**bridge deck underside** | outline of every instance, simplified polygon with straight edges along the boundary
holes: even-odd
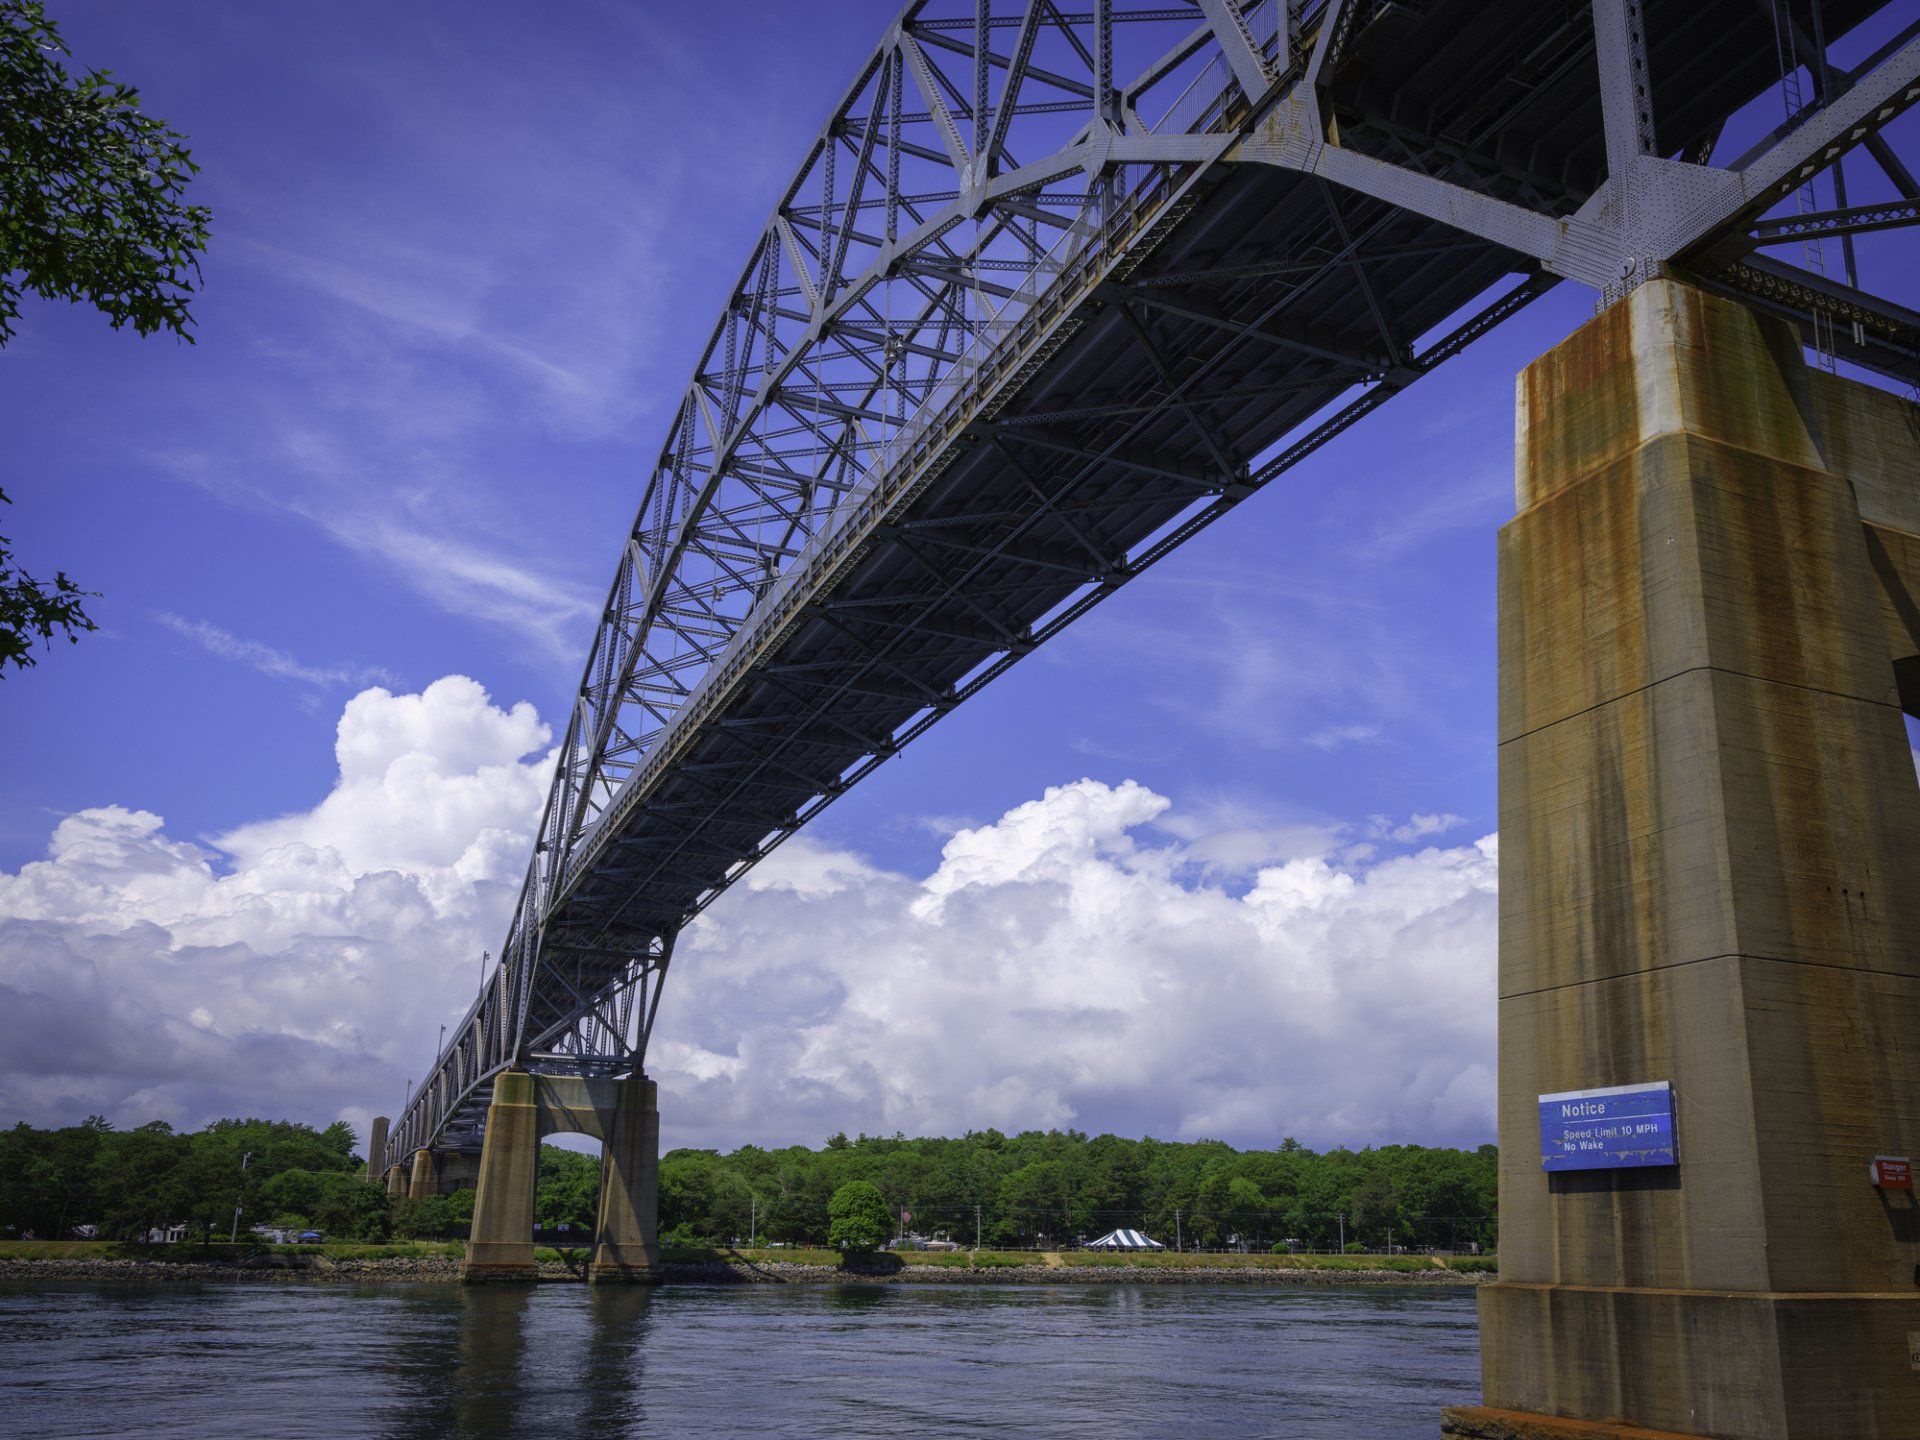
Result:
[[[856,554],[810,602],[606,836],[545,921],[541,969],[567,981],[535,980],[526,1033],[562,1025],[587,995],[614,984],[647,936],[670,935],[782,835],[1053,631],[1279,472],[1263,454],[1345,400],[1386,398],[1444,355],[1418,347],[1509,284],[1544,289],[1510,252],[1308,176],[1258,166],[1220,165],[1191,180],[1176,209],[1054,325],[1046,342]],[[1384,8],[1351,43],[1327,95],[1341,144],[1556,215],[1572,214],[1598,186],[1606,168],[1588,7],[1523,0],[1438,0]],[[1769,10],[1752,0],[1648,6],[1649,52],[1663,152],[1709,144],[1726,117],[1778,79]],[[1840,34],[1879,7],[1866,0],[1827,0],[1828,33]],[[470,1138],[489,1091],[483,1081],[449,1118],[448,1133]]]
[[[1361,381],[1405,379],[1414,341],[1511,273],[1511,255],[1402,211],[1284,172],[1222,168],[1183,221],[1124,282],[1084,303],[1078,329],[959,452],[779,651],[653,791],[547,926],[547,946],[599,948],[613,931],[669,931],[765,838],[923,711],[948,704],[963,676],[1030,638],[1036,622],[1091,583],[1119,581],[1139,543],[1214,494],[1255,457]],[[1478,187],[1560,214],[1587,198],[1604,169],[1589,20],[1583,7],[1458,2],[1391,9],[1356,41],[1346,70],[1364,80],[1333,95],[1343,144],[1444,173],[1471,172]],[[1650,8],[1657,110],[1675,147],[1694,142],[1768,81],[1771,29],[1761,6],[1727,3]]]

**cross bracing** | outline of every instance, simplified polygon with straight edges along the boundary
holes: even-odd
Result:
[[[1669,267],[1788,316],[1843,358],[1911,382],[1920,332],[1903,308],[1792,259],[1801,243],[1857,239],[1912,221],[1919,197],[1886,129],[1920,94],[1920,43],[1871,0],[1609,0],[1543,6],[1526,0],[1203,0],[1155,5],[1105,0],[920,0],[899,14],[818,130],[735,281],[647,476],[576,696],[519,902],[488,982],[396,1128],[398,1146],[472,1143],[496,1072],[508,1065],[626,1069],[640,1063],[678,930],[774,846],[969,696],[1161,557],[1565,277],[1613,294]],[[1803,65],[1811,96],[1741,156],[1718,155],[1728,121],[1774,91],[1788,65]],[[1829,45],[1869,21],[1890,33],[1850,70],[1828,61]],[[1822,209],[1798,199],[1823,174],[1840,193]],[[1856,194],[1838,185],[1851,154]]]

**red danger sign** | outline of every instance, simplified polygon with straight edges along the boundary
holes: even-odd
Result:
[[[1870,1169],[1873,1184],[1880,1189],[1912,1190],[1914,1186],[1911,1160],[1907,1157],[1881,1156],[1873,1158]]]

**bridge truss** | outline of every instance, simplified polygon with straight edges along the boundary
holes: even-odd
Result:
[[[956,706],[1162,557],[1565,278],[1612,296],[1665,269],[1792,319],[1820,353],[1912,385],[1920,376],[1920,316],[1857,285],[1856,238],[1920,220],[1920,189],[1884,131],[1920,94],[1920,23],[1907,5],[1854,0],[915,0],[890,24],[809,146],[734,284],[647,479],[573,706],[527,875],[497,964],[393,1130],[393,1153],[476,1145],[495,1074],[510,1067],[622,1074],[642,1064],[677,932],[774,846]],[[1877,42],[1848,68],[1832,57],[1853,35]],[[1840,244],[1845,272],[1776,258],[1819,259]]]

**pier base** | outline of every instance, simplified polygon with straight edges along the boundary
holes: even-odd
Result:
[[[1647,1429],[1643,1427],[1562,1419],[1480,1407],[1459,1407],[1445,1411],[1442,1432],[1443,1440],[1696,1440],[1678,1432]]]
[[[1484,1408],[1449,1412],[1446,1434],[1482,1440],[1688,1435],[1760,1440],[1920,1440],[1920,1229],[1910,1192],[1876,1190],[1868,1161],[1920,1150],[1920,796],[1902,717],[1898,664],[1912,651],[1920,528],[1920,411],[1891,395],[1809,369],[1789,327],[1664,279],[1644,284],[1522,373],[1516,517],[1500,534],[1500,782],[1499,1095],[1501,1279],[1480,1292]],[[1543,1172],[1537,1100],[1546,1093],[1666,1081],[1674,1087],[1677,1166]]]
[[[657,1192],[659,1127],[656,1085],[643,1076],[597,1080],[507,1072],[496,1078],[486,1126],[464,1277],[468,1282],[535,1279],[532,1238],[534,1192],[540,1141],[545,1135],[560,1132],[584,1133],[603,1142],[602,1176],[595,1245],[588,1278],[597,1283],[651,1283],[658,1267]]]

